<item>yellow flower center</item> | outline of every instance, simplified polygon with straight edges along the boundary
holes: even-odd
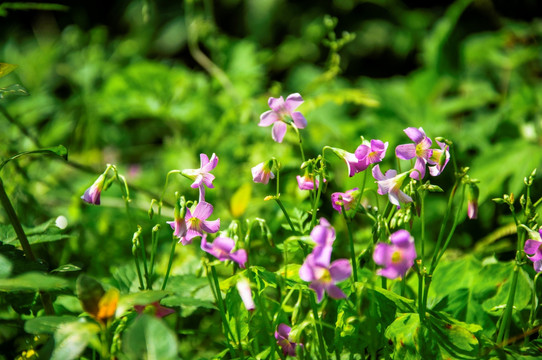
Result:
[[[398,250],[397,250],[392,254],[391,259],[392,263],[394,263],[395,264],[400,262],[402,257],[401,254],[402,253]]]

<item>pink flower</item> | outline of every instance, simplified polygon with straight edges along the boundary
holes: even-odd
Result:
[[[252,296],[252,294],[249,281],[245,278],[241,278],[237,283],[236,285],[237,289],[246,309],[249,311],[253,311],[255,309],[255,305]]]
[[[185,219],[187,227],[186,236],[179,238],[183,245],[187,245],[192,243],[193,238],[204,235],[204,232],[211,233],[216,233],[220,227],[220,219],[212,221],[205,220],[210,217],[213,211],[213,206],[206,202],[201,202],[197,204],[193,214],[191,213],[190,209],[186,208],[186,215]],[[169,224],[174,228],[173,224]]]
[[[161,318],[173,313],[175,313],[175,310],[170,308],[165,307],[160,305],[159,301],[156,301],[152,303],[147,305],[134,305],[134,308],[138,314],[147,313],[149,313],[153,315],[158,318]]]
[[[394,279],[400,276],[404,276],[408,270],[413,266],[417,254],[415,249],[414,240],[408,231],[404,230],[399,230],[391,235],[390,238],[391,244],[378,243],[373,254],[373,259],[375,263],[385,267],[377,271],[377,274],[386,277],[390,279]]]
[[[259,183],[268,184],[270,178],[274,180],[275,176],[272,171],[271,172],[272,168],[273,161],[272,160],[267,162],[263,162],[255,166],[251,169],[254,182]]]
[[[314,255],[314,261],[319,264],[325,266],[329,265],[331,257],[332,250],[332,246],[335,240],[336,236],[335,230],[325,218],[320,218],[319,225],[315,226],[311,232],[310,236],[316,244],[312,252]]]
[[[446,166],[450,158],[449,146],[442,142],[436,140],[437,144],[439,145],[440,149],[433,149],[431,157],[428,159],[429,167],[429,171],[432,176],[436,176],[440,175]]]
[[[221,261],[231,260],[239,264],[240,268],[245,268],[245,264],[247,260],[247,255],[246,250],[242,249],[232,252],[232,251],[235,246],[235,242],[233,239],[226,237],[217,237],[212,244],[208,243],[207,244],[206,235],[203,235],[201,243],[201,249],[210,254],[214,256]]]
[[[333,299],[347,298],[342,290],[335,284],[348,278],[351,274],[352,268],[349,260],[345,259],[340,259],[336,260],[330,264],[328,260],[327,264],[316,261],[315,254],[311,253],[307,257],[304,262],[299,271],[299,275],[302,280],[309,282],[311,282],[310,287],[312,289],[316,292],[318,302],[321,302],[325,290]]]
[[[369,166],[366,164],[356,156],[356,154],[348,152],[342,149],[338,148],[331,148],[332,151],[339,157],[344,160],[347,166],[348,176],[351,177],[360,172],[365,170]]]
[[[81,198],[82,199],[89,204],[100,205],[100,196],[105,182],[105,178],[104,174],[101,174],[95,182],[86,190],[84,194]]]
[[[282,322],[277,328],[274,335],[277,341],[277,343],[282,349],[284,355],[296,356],[296,346],[304,346],[300,343],[296,343],[290,340],[291,328]]]
[[[217,165],[219,158],[213,153],[210,160],[207,155],[202,153],[200,155],[200,159],[201,165],[199,169],[186,169],[181,172],[182,175],[194,181],[191,185],[192,188],[199,188],[200,194],[199,201],[202,202],[204,201],[205,190],[204,185],[208,188],[214,188],[213,181],[216,177],[210,173]]]
[[[307,124],[307,121],[303,115],[299,112],[293,111],[304,102],[300,94],[294,93],[287,97],[286,101],[284,101],[283,97],[277,98],[270,97],[268,101],[269,107],[272,109],[263,113],[260,118],[259,126],[266,127],[273,124],[272,133],[272,137],[274,141],[281,143],[286,132],[287,128],[287,124],[291,124],[293,122],[297,128],[305,128]]]
[[[369,145],[361,144],[356,150],[355,155],[360,161],[361,165],[365,170],[369,165],[377,163],[382,161],[385,156],[388,146],[388,142],[384,143],[379,140],[371,140]]]
[[[297,182],[298,182],[298,186],[300,190],[314,190],[314,184],[316,181],[316,190],[319,186],[319,182],[318,179],[314,179],[311,175],[307,174],[306,174],[302,176],[296,176]],[[325,183],[325,178],[324,181]]]
[[[346,211],[350,210],[354,206],[356,206],[359,196],[361,196],[360,192],[358,188],[354,188],[343,193],[339,192],[334,192],[331,196],[332,207],[341,214],[342,210],[341,205],[343,205]]]
[[[475,219],[477,218],[478,210],[478,204],[479,190],[477,185],[472,183],[468,185],[467,186],[467,214],[470,220],[471,219]]]
[[[400,208],[400,203],[413,202],[412,198],[400,190],[403,182],[407,176],[409,172],[405,172],[398,175],[396,170],[388,170],[384,176],[379,168],[379,165],[376,165],[372,171],[373,177],[377,180],[378,188],[378,194],[383,195],[388,194],[390,202]]]
[[[414,168],[416,171],[411,172],[410,177],[421,181],[425,175],[427,162],[432,157],[433,151],[430,149],[432,142],[426,135],[421,127],[418,129],[410,127],[404,130],[407,135],[415,144],[410,144],[398,145],[396,148],[396,156],[400,159],[409,160],[415,157],[416,161]]]
[[[539,232],[538,240],[530,239],[526,240],[524,247],[524,252],[527,254],[531,254],[530,256],[528,255],[526,256],[533,262],[533,266],[536,272],[542,272],[542,241],[539,240],[542,236],[542,229],[540,229]]]

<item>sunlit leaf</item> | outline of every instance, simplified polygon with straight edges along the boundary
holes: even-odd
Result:
[[[0,63],[0,78],[10,73],[18,67],[18,65],[11,64],[5,63]]]
[[[55,345],[51,358],[53,360],[69,360],[78,358],[85,349],[89,343],[98,343],[99,341],[97,335],[100,331],[98,324],[80,319],[79,321],[69,322],[64,324],[60,324],[54,335]]]
[[[70,283],[66,280],[62,278],[35,272],[29,272],[12,278],[4,279],[0,279],[0,291],[34,291],[43,290],[47,291],[64,289],[69,287]]]
[[[124,353],[128,359],[138,359],[159,360],[178,359],[177,352],[177,338],[174,332],[161,320],[147,314],[142,314],[133,322],[125,332],[122,343],[123,345]]]
[[[230,207],[232,215],[235,218],[242,216],[246,210],[249,203],[251,199],[252,188],[252,184],[246,183],[238,188],[236,192],[232,196],[230,202]]]
[[[22,86],[19,84],[12,84],[12,85],[2,88],[0,88],[0,99],[10,98],[13,97],[26,96],[30,95],[27,89],[26,89]]]

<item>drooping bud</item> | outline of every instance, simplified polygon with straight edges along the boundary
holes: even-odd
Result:
[[[474,183],[469,183],[467,189],[467,214],[470,220],[471,219],[476,219],[478,214],[478,206],[479,190],[478,186]]]

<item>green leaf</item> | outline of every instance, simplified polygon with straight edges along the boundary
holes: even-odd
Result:
[[[35,318],[25,321],[24,330],[29,333],[38,335],[41,334],[52,334],[62,325],[67,323],[74,322],[78,321],[78,318],[74,316],[43,316]]]
[[[54,334],[55,346],[51,358],[53,360],[69,360],[78,358],[90,342],[97,349],[99,341],[97,335],[100,331],[98,324],[81,319],[78,321],[61,324]]]
[[[30,95],[28,91],[22,86],[19,84],[12,84],[12,85],[2,88],[0,88],[0,99],[11,98],[13,97],[26,96]]]
[[[117,308],[117,316],[120,316],[130,309],[133,309],[134,305],[147,305],[159,301],[165,297],[171,294],[171,291],[152,290],[148,290],[121,296],[118,303]]]
[[[80,271],[81,269],[81,268],[75,265],[71,264],[65,264],[51,271],[52,272],[69,272]]]
[[[76,288],[77,297],[78,297],[85,311],[94,316],[98,315],[99,309],[99,305],[100,299],[105,295],[105,290],[99,282],[93,278],[82,273],[77,279]]]
[[[23,228],[30,244],[34,244],[58,241],[70,238],[70,236],[62,233],[55,225],[55,219],[51,219],[34,227],[27,227],[23,226]],[[4,244],[19,246],[19,241],[11,225],[0,224],[0,235],[3,239]]]
[[[12,264],[10,260],[4,256],[0,254],[0,279],[8,277],[11,273],[12,269]]]
[[[6,279],[0,279],[0,291],[36,291],[43,290],[48,291],[64,289],[69,287],[70,283],[65,279],[36,272],[29,272],[12,278]]]
[[[18,65],[11,64],[5,63],[0,63],[0,78],[5,76],[10,73],[18,67]]]
[[[230,202],[230,209],[233,217],[238,218],[244,214],[251,199],[252,187],[252,183],[245,183],[237,189],[237,190],[232,196]]]
[[[128,359],[138,359],[159,360],[178,359],[178,347],[176,335],[162,321],[147,314],[142,314],[128,327],[123,338],[123,345],[124,353]]]

